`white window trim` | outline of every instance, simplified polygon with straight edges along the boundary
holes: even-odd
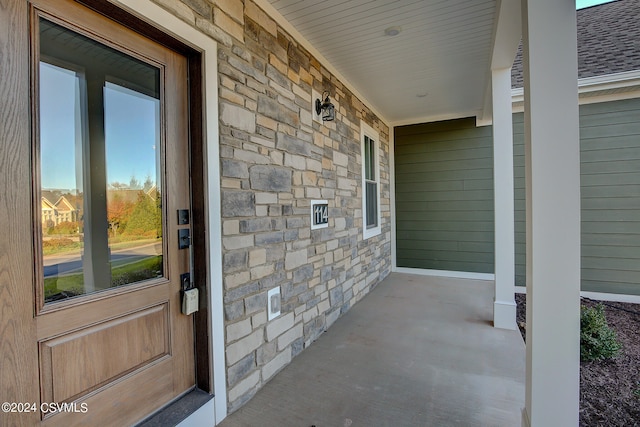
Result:
[[[362,192],[362,216],[363,238],[365,240],[378,235],[381,234],[381,212],[380,189],[381,185],[380,172],[380,141],[378,132],[361,120],[361,133],[360,140],[361,152],[362,180],[361,184]],[[375,148],[374,153],[374,161],[376,170],[377,194],[377,227],[366,228],[366,191],[365,168],[365,143],[364,145],[365,136],[366,136],[373,140]]]

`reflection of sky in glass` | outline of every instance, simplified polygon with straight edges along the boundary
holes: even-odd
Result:
[[[153,182],[157,182],[156,175],[156,154],[159,148],[159,100],[108,82],[105,89],[105,113],[107,172],[107,183],[120,182],[128,185],[131,177],[135,177],[142,185],[148,176]]]
[[[117,182],[128,184],[133,175],[142,184],[148,176],[157,183],[156,157],[159,146],[158,126],[159,120],[159,100],[108,83],[105,92],[105,104],[107,152],[108,183]],[[81,182],[76,182],[76,154],[76,114],[77,78],[74,72],[41,62],[40,73],[40,100],[41,152],[42,166],[41,173],[42,189],[77,189],[82,192]]]
[[[41,153],[42,188],[75,189],[82,190],[80,182],[76,183],[76,161],[75,157],[76,127],[76,89],[77,81],[75,72],[67,70],[41,62],[40,71],[40,123]]]

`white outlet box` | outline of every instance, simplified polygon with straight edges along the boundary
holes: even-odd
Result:
[[[268,291],[268,319],[269,321],[281,315],[281,296],[280,287],[275,287]]]

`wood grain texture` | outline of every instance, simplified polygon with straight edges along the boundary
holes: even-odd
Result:
[[[34,348],[36,328],[33,313],[33,259],[31,240],[31,221],[24,221],[30,218],[31,208],[30,167],[30,140],[29,82],[27,2],[19,0],[1,0],[0,6],[0,221],[2,225],[0,235],[0,401],[16,402],[37,401],[38,387],[37,353]],[[37,424],[38,414],[2,413],[0,417],[0,426]]]
[[[0,401],[14,402],[69,401],[88,404],[88,412],[47,415],[41,423],[39,414],[0,414],[0,426],[29,425],[71,426],[76,425],[130,425],[142,419],[194,385],[193,318],[180,315],[179,274],[188,270],[188,253],[176,251],[174,213],[177,208],[189,207],[189,176],[187,70],[186,59],[128,29],[109,30],[111,23],[104,17],[92,13],[70,0],[32,2],[42,14],[61,24],[73,27],[74,20],[79,23],[78,31],[159,67],[167,67],[168,95],[163,98],[171,107],[163,112],[168,124],[164,142],[169,158],[162,169],[169,187],[165,197],[167,235],[173,236],[166,245],[168,278],[45,306],[35,293],[36,286],[42,286],[42,280],[36,280],[34,272],[39,271],[31,236],[40,234],[32,226],[39,216],[38,196],[33,190],[31,181],[38,181],[38,158],[32,151],[31,129],[37,107],[29,102],[36,90],[30,89],[29,24],[29,3],[22,0],[0,0],[0,220],[3,225],[0,234]],[[32,67],[38,60],[32,57]],[[38,348],[42,357],[38,361]]]
[[[135,373],[135,387],[130,386],[134,375],[126,376],[104,391],[75,401],[78,407],[85,402],[87,409],[87,413],[75,413],[71,412],[54,414],[44,419],[41,425],[55,427],[61,426],[72,427],[98,426],[103,427],[119,427],[132,425],[145,418],[152,411],[160,409],[173,395],[173,379],[170,359],[162,359],[145,370]]]
[[[169,258],[168,273],[171,280],[170,291],[170,304],[172,312],[176,313],[172,318],[172,342],[174,365],[174,387],[177,394],[194,386],[195,382],[193,316],[180,315],[181,305],[179,275],[190,270],[189,249],[175,250],[178,246],[177,237],[177,229],[185,226],[178,226],[175,220],[175,214],[178,209],[191,209],[190,193],[189,150],[189,129],[188,125],[189,109],[186,86],[187,78],[187,61],[185,57],[168,51],[168,57],[165,80],[166,112],[167,123],[165,148],[166,152],[165,175],[166,188],[165,201],[168,232],[165,237],[169,246]]]
[[[91,391],[100,386],[121,377],[134,370],[138,369],[169,353],[168,307],[167,303],[147,309],[85,329],[40,343],[43,383],[47,384],[43,398],[47,402],[62,402]]]
[[[207,233],[206,225],[207,217],[207,206],[205,202],[206,182],[206,158],[204,135],[203,78],[202,55],[198,53],[194,53],[189,56],[188,68],[189,76],[190,110],[190,149],[192,205],[192,243],[194,247],[194,282],[199,289],[201,302],[199,311],[194,314],[196,361],[196,380],[198,388],[209,393],[213,393],[213,373],[211,367],[212,349],[211,336],[209,332],[210,318],[210,306],[205,302],[210,301],[210,289],[207,282],[208,272]]]
[[[195,382],[193,331],[193,318],[180,313],[179,275],[189,269],[188,251],[177,251],[175,213],[178,208],[188,208],[190,201],[189,175],[187,69],[186,58],[126,28],[118,26],[104,16],[99,15],[70,0],[48,1],[34,0],[33,5],[37,14],[161,69],[163,91],[161,96],[163,124],[162,133],[162,187],[164,228],[165,278],[111,290],[44,306],[39,300],[36,326],[27,341],[30,345],[21,352],[36,357],[40,348],[40,372],[41,386],[38,388],[38,368],[33,369],[32,388],[27,401],[40,401],[87,403],[89,412],[79,414],[47,414],[41,424],[61,426],[82,425],[130,425],[144,418],[193,386]],[[29,187],[28,127],[25,132],[25,155],[20,165],[24,170],[25,184]],[[23,215],[20,219],[24,235],[31,236],[31,220]],[[30,251],[23,263],[32,275],[33,255]],[[33,323],[34,297],[30,294],[27,312]],[[28,73],[28,46],[21,52],[25,57],[24,71]],[[28,113],[25,122],[29,127]],[[29,276],[29,285],[34,277]],[[25,89],[28,93],[28,80]]]
[[[61,308],[57,307],[45,312],[37,318],[38,340],[44,340],[64,334],[70,330],[87,327],[105,320],[122,316],[135,310],[142,306],[156,305],[169,299],[169,287],[164,280],[165,284],[143,287],[134,287],[123,293],[113,295],[118,290],[108,291],[107,295],[100,295],[106,298],[89,300],[82,303]]]

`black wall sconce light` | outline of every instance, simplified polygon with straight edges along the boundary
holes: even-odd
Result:
[[[315,109],[317,114],[321,116],[323,121],[333,121],[335,117],[335,109],[334,105],[330,102],[329,95],[329,91],[323,91],[322,98],[326,93],[326,97],[323,102],[321,99],[316,99],[315,104]]]

